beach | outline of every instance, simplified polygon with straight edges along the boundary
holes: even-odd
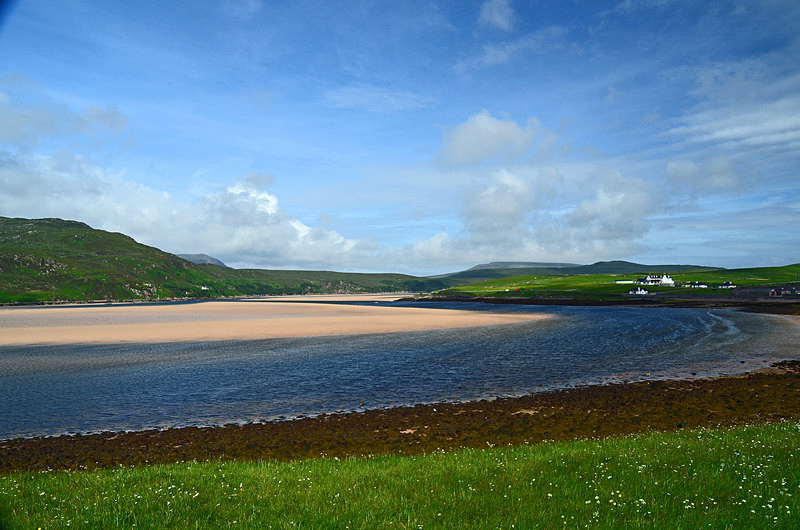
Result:
[[[273,297],[186,303],[84,305],[19,307],[0,307],[0,346],[47,344],[194,341],[277,338],[350,334],[382,333],[503,324],[546,318],[546,315],[522,314],[379,305],[379,303],[397,299],[398,295],[370,295]],[[358,302],[358,304],[341,304],[336,302]]]

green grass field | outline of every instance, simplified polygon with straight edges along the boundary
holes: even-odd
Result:
[[[413,457],[387,456],[368,458],[249,463],[189,462],[170,465],[85,472],[17,473],[0,477],[0,510],[5,528],[131,528],[208,528],[231,527],[262,528],[683,528],[797,528],[800,523],[800,423],[786,422],[729,429],[658,433],[613,439],[434,453]]]
[[[599,274],[548,276],[537,275],[517,276],[485,281],[468,285],[453,287],[436,293],[443,296],[456,295],[510,297],[523,297],[591,299],[623,299],[634,285],[630,284],[617,284],[616,281],[634,281],[646,273],[621,275],[609,274]],[[716,270],[682,271],[670,274],[677,283],[689,283],[698,282],[707,284],[709,289],[693,289],[689,287],[663,287],[647,286],[649,292],[656,292],[663,296],[692,294],[709,297],[731,295],[731,290],[713,288],[727,281],[741,287],[778,286],[797,283],[800,288],[800,263],[781,267]]]

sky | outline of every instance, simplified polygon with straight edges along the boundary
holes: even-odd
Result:
[[[592,262],[619,259],[648,264],[693,264],[726,267],[774,266],[800,262],[800,8],[797,0],[619,0],[610,2],[569,0],[370,0],[227,0],[192,2],[85,0],[4,0],[0,9],[0,216],[74,219],[173,253],[207,253],[234,267],[441,274],[492,261]]]

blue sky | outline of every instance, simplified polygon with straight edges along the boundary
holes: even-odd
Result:
[[[5,5],[0,33],[0,216],[73,218],[174,253],[208,253],[236,267],[323,269],[437,274],[489,261],[561,261],[583,263],[620,258],[645,263],[686,263],[732,267],[781,265],[800,261],[800,5],[795,0],[702,2],[677,0],[577,1],[227,1],[211,2],[19,0]]]

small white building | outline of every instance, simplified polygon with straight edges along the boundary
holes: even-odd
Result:
[[[665,275],[649,275],[644,278],[640,278],[635,282],[640,285],[647,285],[670,286],[676,286],[674,281],[669,275],[663,274]]]
[[[637,287],[635,288],[630,290],[629,293],[631,295],[648,295],[649,291],[648,290],[643,288],[644,287]]]

